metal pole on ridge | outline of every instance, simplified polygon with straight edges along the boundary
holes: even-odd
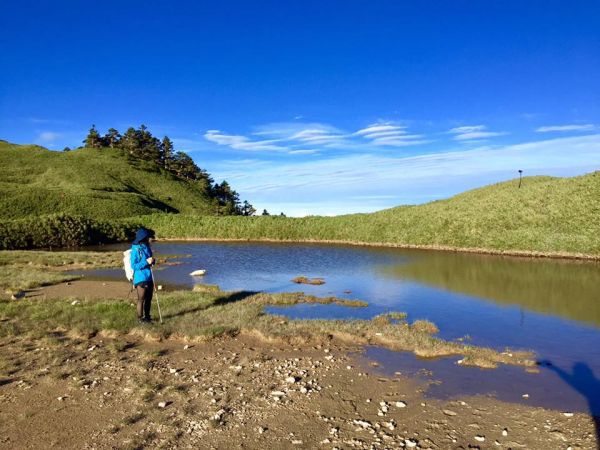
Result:
[[[158,290],[155,283],[152,267],[151,269],[150,267],[153,286],[153,288],[155,293],[159,316],[160,322],[162,325],[163,321],[160,306],[158,295]]]

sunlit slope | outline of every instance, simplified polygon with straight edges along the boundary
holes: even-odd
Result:
[[[376,243],[485,249],[503,251],[568,252],[600,255],[600,172],[569,178],[525,177],[519,189],[517,179],[469,191],[451,198],[422,205],[398,207],[370,214],[357,214],[333,217],[282,218],[278,217],[200,217],[189,215],[153,215],[142,219],[163,237],[180,238],[218,238],[341,241],[360,243]]]
[[[208,214],[210,201],[203,186],[180,179],[159,168],[156,164],[128,157],[121,149],[84,149],[68,152],[54,152],[38,146],[14,145],[0,140],[0,204],[1,218],[8,219],[57,213],[73,214],[102,219],[107,219],[161,212],[180,212],[192,214]]]
[[[416,206],[400,207],[375,213],[373,218],[382,223],[392,223],[399,229],[385,228],[384,239],[398,239],[418,244],[437,244],[464,247],[471,247],[549,250],[574,249],[600,251],[598,243],[600,232],[600,171],[581,176],[569,178],[531,177],[524,178],[520,189],[518,179],[504,182],[465,192],[449,199]]]

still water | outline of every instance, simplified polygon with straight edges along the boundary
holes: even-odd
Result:
[[[520,258],[428,251],[312,244],[212,243],[171,242],[152,245],[156,254],[188,255],[179,259],[180,265],[166,267],[156,272],[157,283],[191,287],[199,280],[188,275],[194,269],[208,270],[200,282],[219,285],[223,290],[250,290],[272,292],[304,291],[308,294],[366,300],[370,305],[365,308],[350,308],[332,305],[297,305],[292,307],[268,308],[269,312],[296,318],[369,318],[387,311],[407,312],[409,321],[426,318],[439,325],[440,337],[451,340],[468,336],[469,342],[502,350],[506,348],[535,350],[539,360],[545,361],[538,374],[525,373],[522,368],[504,367],[494,370],[458,367],[455,358],[424,360],[408,354],[372,347],[367,348],[365,357],[379,361],[382,371],[392,374],[397,371],[419,377],[430,384],[427,394],[437,397],[471,394],[490,394],[502,399],[567,410],[600,413],[600,263]],[[319,286],[296,285],[290,280],[299,275],[325,278],[326,284]],[[96,276],[123,277],[121,270],[95,271]]]

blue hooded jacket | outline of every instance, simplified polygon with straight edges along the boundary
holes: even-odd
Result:
[[[135,239],[132,244],[130,260],[132,268],[134,272],[133,281],[134,287],[141,283],[152,281],[152,274],[150,266],[147,262],[147,258],[153,257],[152,251],[147,243],[141,241],[153,235],[152,231],[143,228],[137,231]]]

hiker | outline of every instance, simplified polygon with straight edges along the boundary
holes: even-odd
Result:
[[[154,286],[152,272],[152,267],[155,263],[149,243],[150,238],[154,238],[154,231],[144,228],[140,228],[137,232],[131,248],[131,267],[133,270],[133,284],[136,290],[138,298],[137,305],[137,314],[138,320],[142,323],[151,323],[151,318],[150,312]]]

